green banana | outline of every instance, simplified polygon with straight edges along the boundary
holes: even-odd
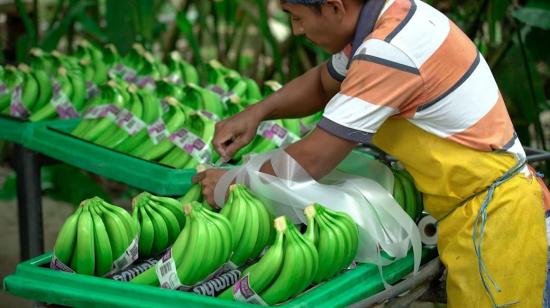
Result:
[[[296,295],[300,292],[299,288],[305,284],[311,283],[311,279],[307,276],[311,276],[309,272],[306,273],[303,269],[304,264],[309,261],[300,246],[302,243],[296,240],[296,235],[292,236],[291,233],[299,233],[293,225],[288,223],[286,217],[283,216],[276,219],[276,224],[284,220],[287,225],[285,233],[284,258],[279,275],[260,295],[263,300],[270,305],[282,302]]]
[[[152,254],[156,255],[160,253],[167,248],[170,242],[169,238],[167,225],[163,218],[147,204],[148,205],[144,205],[144,209],[147,213],[153,224],[154,230],[154,240],[152,250]]]
[[[164,139],[157,144],[150,138],[135,149],[131,150],[130,154],[148,160],[156,160],[163,156],[173,148],[174,146],[168,137]],[[163,115],[163,119],[166,124],[162,126],[171,134],[175,132],[183,126],[186,121],[187,116],[184,110],[180,107],[178,102],[173,98],[168,97],[166,101],[169,105],[169,111]]]
[[[109,238],[105,225],[102,220],[100,216],[94,211],[90,210],[94,227],[94,234],[95,256],[95,276],[103,276],[107,274],[112,271],[113,265],[113,256]]]
[[[273,244],[261,258],[258,262],[248,267],[242,272],[241,277],[249,276],[248,277],[250,287],[255,293],[259,294],[265,290],[273,281],[279,273],[284,259],[284,240],[286,228],[286,224],[279,223],[275,224],[276,232],[275,240]],[[234,286],[227,290],[218,296],[218,298],[227,299],[233,299]]]
[[[140,233],[139,243],[138,247],[139,251],[139,255],[142,257],[148,257],[153,255],[152,252],[154,240],[155,233],[153,223],[143,206],[139,206],[141,207],[136,207],[133,209],[139,213]]]
[[[138,91],[138,96],[142,102],[143,110],[141,119],[146,125],[150,125],[154,123],[160,116],[161,118],[162,111],[160,103],[156,97],[152,92],[148,91]],[[116,150],[125,153],[129,152],[136,147],[146,141],[149,137],[147,127],[145,127],[136,134],[126,139],[113,148]]]
[[[402,188],[403,194],[404,209],[407,214],[415,221],[416,209],[416,196],[415,191],[414,184],[409,181],[402,173],[400,170],[394,170],[394,176],[399,179]]]
[[[72,256],[76,246],[78,223],[79,218],[82,211],[80,206],[73,214],[69,216],[62,226],[59,232],[54,246],[53,253],[62,263],[68,266],[71,264]]]
[[[191,187],[184,196],[179,199],[179,203],[184,204],[189,203],[193,201],[197,201],[202,202],[202,189],[201,185],[197,183],[198,184],[193,184]]]
[[[94,236],[94,225],[91,214],[87,205],[85,204],[78,220],[78,227],[76,243],[76,258],[71,259],[71,266],[77,273],[87,275],[94,275],[95,271],[95,259]]]

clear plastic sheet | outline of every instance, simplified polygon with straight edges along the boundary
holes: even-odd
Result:
[[[414,259],[414,274],[419,270],[421,256],[421,244],[419,231],[415,223],[397,203],[389,192],[393,190],[393,175],[390,169],[380,162],[367,158],[355,157],[345,160],[336,170],[319,181],[315,180],[289,155],[282,149],[264,154],[252,156],[246,164],[229,170],[219,181],[214,191],[216,204],[223,206],[227,189],[232,182],[245,184],[259,197],[269,203],[272,214],[277,216],[285,215],[295,223],[306,223],[303,209],[312,203],[317,202],[333,210],[344,212],[351,216],[358,226],[360,243],[356,261],[375,264],[381,267],[406,256],[409,248],[413,247]],[[270,160],[276,177],[259,171],[263,164]],[[390,258],[381,256],[384,251]]]

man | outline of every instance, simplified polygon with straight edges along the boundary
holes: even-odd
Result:
[[[419,190],[423,192],[425,209],[439,220],[439,254],[448,271],[447,282],[448,303],[450,307],[486,307],[511,304],[528,307],[542,307],[548,259],[544,206],[548,191],[525,165],[525,154],[515,132],[500,92],[487,64],[474,45],[459,28],[440,12],[418,0],[286,0],[280,5],[290,15],[294,35],[304,35],[315,44],[334,54],[328,63],[320,65],[294,80],[266,99],[217,125],[213,144],[224,159],[229,159],[237,150],[251,141],[260,122],[268,119],[302,117],[324,109],[323,117],[311,134],[285,149],[313,178],[320,179],[337,166],[358,143],[372,143],[398,159],[412,175]],[[213,189],[224,170],[213,169],[197,175],[194,180],[202,184],[205,197],[213,205]],[[271,164],[266,162],[261,171],[273,174]]]

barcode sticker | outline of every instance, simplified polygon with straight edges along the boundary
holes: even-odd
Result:
[[[299,137],[294,134],[290,132],[285,128],[281,126],[277,123],[273,121],[263,121],[259,126],[257,130],[257,135],[258,135],[271,140],[279,147],[285,146],[294,142],[300,139]]]
[[[131,83],[135,83],[137,80],[137,74],[135,70],[122,64],[117,64],[114,68],[110,69],[108,73],[109,77],[113,78],[121,78],[126,81]]]
[[[115,121],[120,111],[119,107],[113,104],[107,104],[105,105],[101,105],[95,106],[91,108],[85,113],[84,118],[85,119],[95,119],[102,118],[106,117],[114,121]]]
[[[111,273],[123,270],[133,263],[135,261],[138,259],[138,237],[136,236],[130,244],[129,246],[123,254],[113,262],[113,267]]]
[[[15,88],[12,93],[10,107],[10,115],[16,117],[20,118],[24,118],[28,117],[29,113],[28,109],[25,106],[22,101],[22,86],[20,85],[16,87]]]
[[[172,256],[172,249],[170,248],[162,258],[158,262],[155,268],[158,280],[161,288],[167,289],[190,290],[191,288],[182,284],[177,275],[177,271],[175,262]]]
[[[196,160],[200,163],[206,163],[211,162],[212,156],[212,151],[209,145],[205,143],[202,139],[188,130],[183,128],[170,135],[170,141],[181,149],[189,154]]]
[[[158,144],[169,137],[170,135],[162,118],[159,118],[159,119],[147,127],[148,133],[151,140],[155,145]]]
[[[233,295],[235,300],[241,302],[259,305],[266,306],[267,304],[251,287],[249,281],[249,275],[246,275],[238,281],[235,284],[233,288]]]
[[[127,132],[131,137],[140,131],[145,128],[146,124],[139,118],[137,117],[128,110],[124,108],[118,115],[116,121],[117,126],[118,126]]]

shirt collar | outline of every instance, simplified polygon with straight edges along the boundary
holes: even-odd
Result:
[[[362,7],[359,19],[357,23],[355,32],[353,40],[351,45],[352,49],[351,58],[368,35],[373,31],[376,23],[380,14],[384,7],[386,0],[368,0]]]

